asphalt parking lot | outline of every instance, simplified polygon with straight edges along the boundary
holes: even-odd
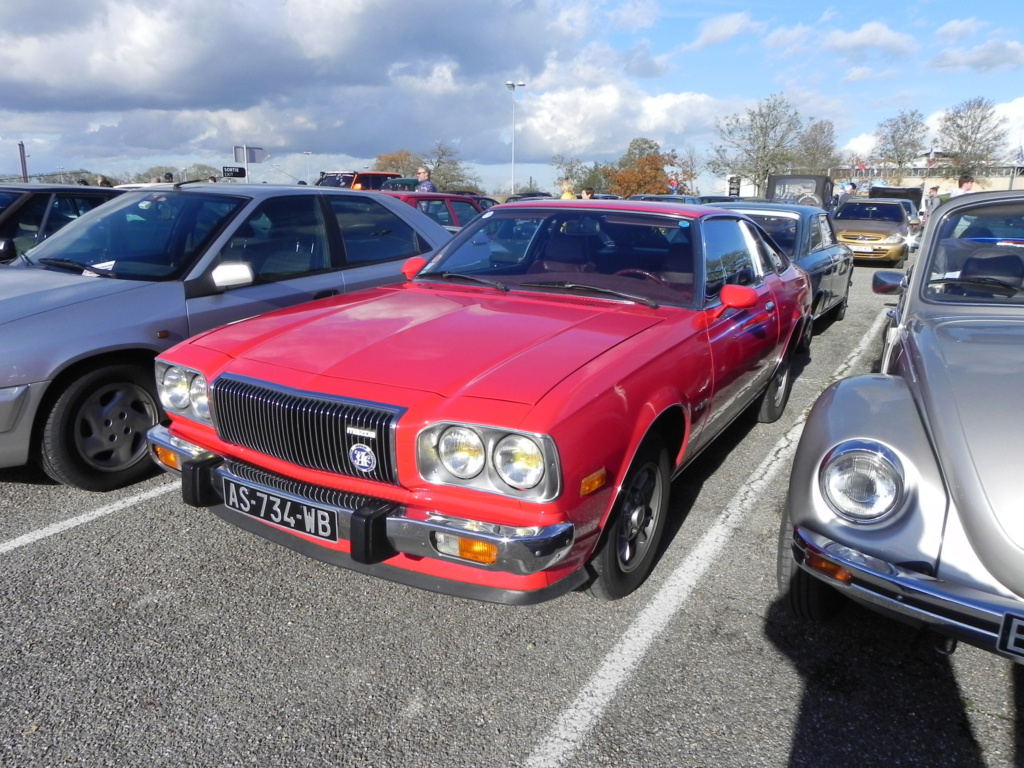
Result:
[[[833,377],[872,369],[888,299],[869,293],[871,267],[860,266],[846,319],[816,337],[783,419],[773,425],[736,425],[674,484],[668,541],[650,581],[625,600],[603,604],[580,592],[534,607],[501,607],[426,593],[317,563],[228,526],[208,513],[179,503],[174,482],[162,476],[114,493],[92,494],[54,485],[34,470],[0,470],[0,676],[0,766],[165,766],[199,765],[382,766],[1012,766],[1024,762],[1018,701],[1024,702],[1022,668],[967,646],[948,658],[933,652],[928,636],[853,607],[821,628],[797,624],[778,605],[775,587],[776,536],[793,452],[805,410]]]

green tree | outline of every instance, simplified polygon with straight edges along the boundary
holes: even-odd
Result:
[[[906,170],[923,152],[926,146],[927,127],[922,114],[916,110],[901,110],[897,116],[881,121],[876,128],[875,135],[876,142],[873,158],[876,164],[889,166],[895,169],[894,180],[896,184],[901,184]]]
[[[577,192],[584,186],[584,178],[587,174],[588,170],[582,160],[575,158],[567,158],[560,154],[555,154],[551,160],[551,164],[555,169],[557,179],[567,179],[572,185]]]
[[[790,168],[802,128],[802,122],[799,115],[781,94],[776,94],[758,102],[756,106],[742,114],[736,114],[716,121],[715,126],[720,146],[716,147],[707,165],[711,171],[721,176],[738,175],[753,183],[758,194],[763,190],[768,175]]]
[[[941,164],[949,179],[965,174],[976,174],[981,167],[997,164],[1005,160],[1008,130],[1006,118],[997,116],[992,102],[980,96],[963,101],[948,110],[941,118],[938,134],[941,151]]]

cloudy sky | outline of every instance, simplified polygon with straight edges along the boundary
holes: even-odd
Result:
[[[559,154],[588,162],[616,160],[635,136],[653,139],[664,149],[713,146],[715,119],[738,113],[779,92],[806,118],[833,120],[841,148],[866,154],[877,123],[910,108],[920,111],[934,128],[942,111],[970,97],[987,97],[1009,121],[1012,149],[1024,140],[1024,11],[1019,0],[915,0],[826,3],[791,0],[693,2],[689,0],[165,0],[50,0],[35,2],[0,2],[0,178],[20,173],[18,142],[25,142],[30,174],[80,168],[112,175],[141,172],[154,165],[234,165],[233,146],[263,147],[272,157],[249,168],[253,181],[288,182],[324,171],[367,167],[376,155],[397,150],[427,151],[440,140],[456,147],[491,192],[510,187],[513,108],[517,187],[532,178],[542,186],[553,186],[552,155]],[[717,192],[718,180],[704,178],[701,192]],[[510,80],[527,84],[511,92],[503,84]]]

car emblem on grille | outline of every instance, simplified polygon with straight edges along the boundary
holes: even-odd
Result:
[[[346,432],[355,436],[375,439],[377,435],[376,431],[350,426],[346,426]]]
[[[373,471],[377,465],[377,459],[372,449],[368,446],[359,442],[349,449],[349,458],[354,468],[362,472],[368,473]]]

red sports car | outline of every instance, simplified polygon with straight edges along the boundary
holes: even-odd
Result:
[[[292,307],[193,337],[158,357],[157,386],[171,423],[150,431],[151,453],[162,466],[181,475],[184,502],[211,509],[228,522],[317,559],[425,589],[488,601],[521,604],[543,601],[584,585],[597,597],[614,600],[635,590],[650,573],[665,525],[671,480],[731,422],[746,412],[766,422],[780,418],[789,395],[791,358],[810,336],[809,278],[772,245],[755,223],[737,213],[708,207],[625,201],[531,200],[490,208],[426,262],[413,258],[404,268],[409,281]]]

